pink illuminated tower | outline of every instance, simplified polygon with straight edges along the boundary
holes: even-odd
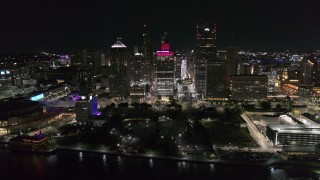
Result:
[[[174,75],[174,54],[170,49],[170,44],[167,37],[167,33],[164,33],[164,34],[161,41],[161,50],[156,52],[157,61],[156,62],[156,83],[157,95],[166,97],[173,96],[174,94],[174,80],[175,82]]]

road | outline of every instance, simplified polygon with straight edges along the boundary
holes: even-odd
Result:
[[[250,134],[255,141],[260,145],[260,149],[262,150],[258,150],[257,148],[254,149],[258,151],[271,152],[275,152],[280,149],[278,149],[273,147],[272,143],[268,142],[267,138],[259,131],[250,119],[245,113],[242,113],[241,116],[244,121],[246,121],[248,129],[250,133]]]

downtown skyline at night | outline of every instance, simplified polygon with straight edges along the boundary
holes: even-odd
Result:
[[[22,0],[0,0],[0,166],[2,179],[160,179],[231,179],[259,180],[314,179],[320,179],[320,3],[315,0],[261,0],[257,1],[241,0],[164,0],[158,1],[136,0],[100,0],[96,1],[74,0]]]

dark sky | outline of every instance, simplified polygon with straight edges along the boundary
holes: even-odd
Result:
[[[164,0],[160,1],[152,0],[106,0],[102,1],[62,0],[0,0],[0,51],[39,50],[60,51],[83,48],[92,48],[105,49],[115,42],[117,36],[122,37],[125,44],[132,48],[134,44],[138,43],[143,31],[143,24],[147,24],[154,44],[158,48],[162,33],[167,32],[173,48],[193,48],[195,44],[195,23],[211,22],[217,21],[217,41],[218,49],[224,49],[231,40],[231,35],[234,31],[237,46],[241,49],[249,50],[320,49],[320,5],[319,0],[201,0]]]

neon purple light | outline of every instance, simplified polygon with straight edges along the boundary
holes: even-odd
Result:
[[[71,96],[71,97],[73,101],[78,101],[80,98],[81,100],[81,96],[77,95],[75,95]]]
[[[102,114],[101,112],[97,111],[97,113],[96,111],[94,115],[99,116]]]

